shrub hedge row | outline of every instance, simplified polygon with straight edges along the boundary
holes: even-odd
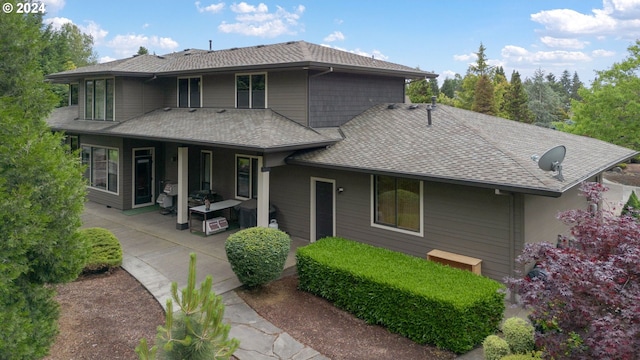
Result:
[[[497,330],[504,311],[504,295],[500,290],[502,285],[490,279],[408,255],[340,238],[333,237],[324,239],[304,247],[298,248],[296,254],[300,289],[325,298],[341,308],[372,324],[379,324],[420,344],[430,344],[459,353],[467,352]]]

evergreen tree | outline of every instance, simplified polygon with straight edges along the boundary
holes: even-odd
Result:
[[[149,52],[147,48],[142,46],[140,46],[138,50],[137,55],[144,55],[149,54]]]
[[[407,94],[409,98],[412,103],[424,103],[431,102],[431,96],[434,95],[431,84],[425,79],[414,79],[408,84],[407,89]]]
[[[574,73],[571,84],[570,96],[571,100],[582,101],[582,97],[580,95],[580,91],[584,86],[584,85],[580,80],[578,75],[576,71]]]
[[[229,338],[230,325],[223,323],[224,311],[225,307],[221,296],[215,294],[212,289],[212,276],[208,274],[200,286],[200,290],[196,288],[196,254],[191,252],[187,286],[178,293],[177,282],[172,282],[171,286],[172,300],[168,298],[165,325],[158,327],[157,344],[149,350],[146,339],[142,339],[135,350],[141,360],[151,360],[156,358],[156,354],[160,354],[162,359],[191,360],[206,360],[213,359],[218,360],[229,359],[239,346],[239,341],[234,338]],[[173,300],[179,306],[179,312],[173,313]]]
[[[528,105],[528,97],[521,80],[520,74],[514,70],[512,74],[509,90],[506,96],[506,111],[508,114],[507,118],[521,122],[530,123],[534,120]]]
[[[470,65],[469,70],[472,73],[478,76],[487,75],[490,79],[492,76],[493,68],[488,64],[488,60],[485,53],[486,49],[481,42],[478,52],[476,52],[477,59],[475,64]]]
[[[443,82],[443,84],[439,91],[451,99],[454,99],[456,95],[456,92],[461,90],[462,78],[459,74],[455,74],[454,79],[446,78]]]
[[[476,84],[475,93],[474,99],[472,107],[472,111],[473,111],[489,115],[496,115],[496,110],[494,100],[494,88],[489,76],[485,74],[480,76]]]
[[[502,67],[498,67],[495,73],[493,82],[494,90],[494,101],[496,113],[495,115],[504,118],[509,118],[509,114],[507,110],[508,95],[509,91],[510,85],[505,76]]]
[[[545,80],[544,73],[541,69],[535,71],[533,79],[527,79],[524,84],[525,89],[529,100],[529,107],[534,117],[534,124],[546,127],[552,127],[554,122],[562,120],[561,115],[561,104],[558,94],[554,91],[549,82]]]
[[[0,118],[2,122],[0,129],[0,233],[2,237],[0,246],[0,359],[33,359],[45,356],[57,333],[58,306],[54,299],[54,288],[48,285],[74,280],[83,267],[88,250],[76,232],[80,225],[86,189],[78,156],[63,145],[62,135],[52,133],[43,120],[55,103],[55,98],[44,80],[40,67],[41,35],[41,16],[15,13],[0,15],[0,58],[12,61],[0,61]]]
[[[457,93],[456,100],[456,107],[471,110],[473,106],[474,102],[476,87],[479,77],[469,71],[468,71],[462,81],[461,86],[461,90]]]

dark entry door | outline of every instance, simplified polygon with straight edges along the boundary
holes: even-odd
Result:
[[[334,228],[334,217],[333,211],[334,205],[333,203],[334,199],[333,190],[334,184],[330,182],[320,181],[315,181],[315,190],[316,230],[315,239],[317,240],[329,236],[334,236],[333,230]]]
[[[145,155],[143,156],[136,156],[135,161],[135,185],[134,204],[136,205],[152,203],[153,194],[152,191],[152,155]]]

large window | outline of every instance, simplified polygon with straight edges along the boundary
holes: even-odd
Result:
[[[79,104],[78,100],[78,92],[79,86],[76,82],[76,84],[69,84],[69,105],[77,105]]]
[[[420,233],[422,232],[422,183],[418,180],[389,176],[375,175],[372,180],[373,184],[373,202],[374,206],[373,219],[374,224],[406,231]]]
[[[114,193],[118,193],[118,166],[119,162],[117,149],[83,145],[82,148],[82,162],[86,167],[85,176],[89,181],[90,186],[94,188]]]
[[[183,108],[194,108],[201,107],[201,77],[194,77],[192,78],[178,78],[178,107]]]
[[[94,79],[85,81],[85,119],[104,120],[114,120],[114,79]]]
[[[266,74],[248,74],[244,75],[236,75],[236,104],[237,108],[266,108]]]
[[[258,157],[242,156],[236,155],[236,197],[246,199],[257,198],[258,165]]]

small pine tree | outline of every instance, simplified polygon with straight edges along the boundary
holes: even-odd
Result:
[[[635,193],[635,191],[632,191],[630,196],[628,200],[624,206],[621,213],[623,215],[628,215],[633,217],[637,219],[640,218],[640,200]]]
[[[187,287],[181,290],[180,296],[178,295],[177,282],[172,283],[171,291],[173,300],[178,304],[180,311],[174,314],[172,300],[168,298],[165,326],[159,326],[155,345],[149,350],[146,339],[142,339],[135,350],[141,360],[156,359],[156,353],[160,352],[160,358],[186,360],[209,359],[224,360],[229,359],[239,346],[239,342],[236,338],[229,339],[230,324],[223,324],[224,307],[221,296],[215,294],[212,290],[212,278],[209,274],[201,284],[200,289],[196,289],[196,254],[191,252]]]

